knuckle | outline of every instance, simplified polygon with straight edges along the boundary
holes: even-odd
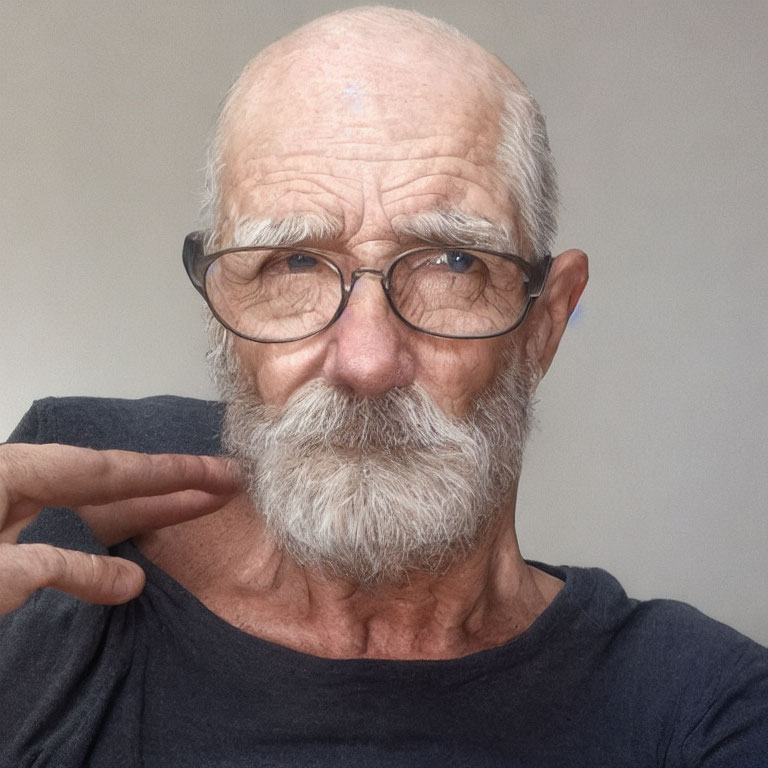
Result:
[[[114,480],[120,463],[114,460],[113,452],[107,451],[98,451],[89,449],[87,470],[94,477],[106,482],[109,486]]]
[[[57,580],[65,576],[70,568],[70,564],[66,555],[62,550],[50,545],[44,544],[33,545],[32,556],[36,561],[40,572],[48,581]]]
[[[47,544],[25,544],[16,546],[20,548],[28,548],[29,571],[39,586],[54,586],[58,587],[74,584],[97,584],[104,575],[104,565],[98,556],[80,552],[61,549]]]
[[[185,462],[179,460],[183,457],[173,454],[155,454],[151,456],[146,456],[146,461],[153,466],[156,471],[163,475],[168,474],[177,474],[184,471],[186,468]]]
[[[151,478],[160,482],[172,477],[177,477],[184,471],[185,466],[178,455],[162,453],[163,454],[145,454],[137,455],[136,471],[141,473],[144,477]]]
[[[151,457],[158,460],[158,468],[166,477],[175,479],[177,488],[203,486],[210,482],[212,474],[210,467],[203,457],[183,454],[164,454]]]

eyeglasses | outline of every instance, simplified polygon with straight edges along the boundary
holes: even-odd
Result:
[[[489,338],[511,332],[523,322],[533,302],[543,291],[551,262],[549,253],[534,264],[512,254],[455,245],[417,247],[397,255],[384,271],[362,266],[351,273],[348,284],[335,260],[339,254],[311,248],[261,246],[229,248],[206,254],[204,248],[207,232],[199,231],[186,236],[182,257],[188,276],[221,324],[240,337],[260,342],[285,342],[299,340],[324,331],[338,319],[347,305],[355,281],[367,274],[379,279],[391,309],[400,320],[414,330],[441,337],[463,339]]]

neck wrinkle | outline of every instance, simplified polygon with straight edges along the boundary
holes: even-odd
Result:
[[[237,582],[239,626],[246,631],[298,651],[331,658],[390,658],[397,659],[454,658],[505,643],[525,631],[552,601],[559,590],[560,582],[527,566],[520,553],[514,528],[514,503],[471,555],[441,574],[416,574],[405,584],[383,584],[371,590],[333,576],[318,568],[300,566],[263,533],[256,542],[238,536],[239,555],[232,552],[224,559],[233,564],[232,578]],[[231,593],[222,595],[223,604],[234,597]]]

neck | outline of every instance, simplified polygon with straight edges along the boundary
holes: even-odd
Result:
[[[514,528],[514,500],[469,555],[457,561],[441,573],[414,573],[401,582],[364,587],[330,574],[320,567],[300,565],[270,538],[261,520],[243,496],[215,515],[156,533],[137,542],[146,555],[186,587],[212,611],[247,632],[299,651],[332,658],[450,659],[502,644],[525,631],[549,604],[562,586],[560,581],[527,565],[520,554]]]

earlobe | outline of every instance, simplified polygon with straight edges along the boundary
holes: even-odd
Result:
[[[542,375],[547,371],[552,361],[568,322],[588,281],[588,262],[586,254],[582,251],[573,249],[561,254],[553,261],[546,289],[537,302],[535,316],[535,326],[531,329],[526,351],[531,359],[535,356]]]

